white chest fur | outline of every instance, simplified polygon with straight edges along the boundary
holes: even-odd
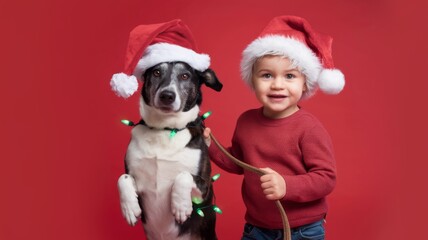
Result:
[[[142,125],[138,125],[132,129],[132,138],[128,148],[126,162],[130,174],[135,180],[137,193],[142,197],[147,220],[146,233],[149,235],[161,232],[164,236],[151,236],[152,239],[167,239],[172,236],[177,236],[178,230],[175,223],[175,220],[171,212],[171,189],[175,179],[181,172],[187,172],[193,175],[197,175],[199,167],[200,150],[185,147],[192,137],[187,129],[177,132],[176,136],[170,137],[170,131],[151,129]]]
[[[185,148],[190,140],[191,136],[187,129],[178,132],[174,137],[170,137],[170,131],[164,130],[159,130],[151,129],[141,125],[137,125],[132,132],[132,138],[127,150],[127,165],[129,169],[129,173],[135,178],[137,185],[137,192],[155,189],[146,189],[149,182],[157,185],[156,189],[163,191],[163,183],[174,180],[175,176],[184,171],[188,172],[196,175],[199,167],[200,149]],[[140,180],[144,180],[144,184],[139,185]]]

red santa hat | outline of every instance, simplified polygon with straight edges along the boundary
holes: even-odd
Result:
[[[288,58],[292,63],[296,67],[306,76],[306,82],[307,90],[302,97],[307,98],[312,96],[318,88],[325,93],[330,94],[338,94],[343,89],[345,82],[343,73],[339,70],[334,68],[332,56],[332,37],[316,32],[305,19],[294,16],[279,16],[270,21],[258,38],[248,45],[243,52],[241,63],[241,76],[252,88],[252,73],[253,65],[258,58],[267,55],[280,55]]]
[[[149,68],[161,62],[167,62],[180,61],[188,64],[195,69],[201,71],[205,71],[210,66],[210,58],[207,54],[197,53],[196,45],[189,28],[180,20],[177,19],[169,22],[147,25],[139,25],[132,30],[130,34],[126,55],[124,72],[113,75],[110,84],[113,91],[120,97],[127,98],[133,94],[138,88],[138,84],[137,79],[141,79],[144,72]]]

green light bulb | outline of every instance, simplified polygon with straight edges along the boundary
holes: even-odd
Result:
[[[215,174],[212,178],[212,182],[214,182],[219,179],[220,175],[219,173],[217,174]]]
[[[204,214],[202,210],[198,208],[196,212],[199,214],[197,215],[201,215],[199,216],[204,217]]]
[[[210,111],[207,112],[202,115],[202,118],[203,120],[207,118],[211,115],[212,112]]]
[[[192,200],[193,203],[196,204],[201,204],[203,201],[203,199],[198,197],[193,197]]]
[[[214,205],[213,208],[214,211],[220,214],[222,214],[222,211],[218,206]]]
[[[134,126],[134,123],[131,121],[125,119],[120,121],[122,122],[122,123],[128,126]]]
[[[171,130],[169,137],[172,138],[176,135],[178,130],[176,129],[172,129],[174,130]]]

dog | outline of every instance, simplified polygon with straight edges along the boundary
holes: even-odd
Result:
[[[125,173],[119,177],[118,186],[122,213],[128,224],[134,226],[140,217],[147,237],[152,240],[191,239],[217,239],[215,231],[216,216],[212,207],[214,195],[211,177],[211,167],[203,134],[203,122],[199,114],[202,97],[201,87],[203,84],[219,92],[222,88],[222,84],[218,79],[213,70],[208,69],[203,72],[197,71],[184,62],[163,62],[146,70],[142,77],[143,85],[141,91],[139,111],[143,120],[134,126],[125,159]],[[203,214],[196,213],[196,208],[203,210]]]

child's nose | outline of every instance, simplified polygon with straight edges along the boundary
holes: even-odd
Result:
[[[285,82],[283,78],[279,77],[277,77],[273,79],[271,87],[274,89],[282,89],[284,86],[284,82]]]

